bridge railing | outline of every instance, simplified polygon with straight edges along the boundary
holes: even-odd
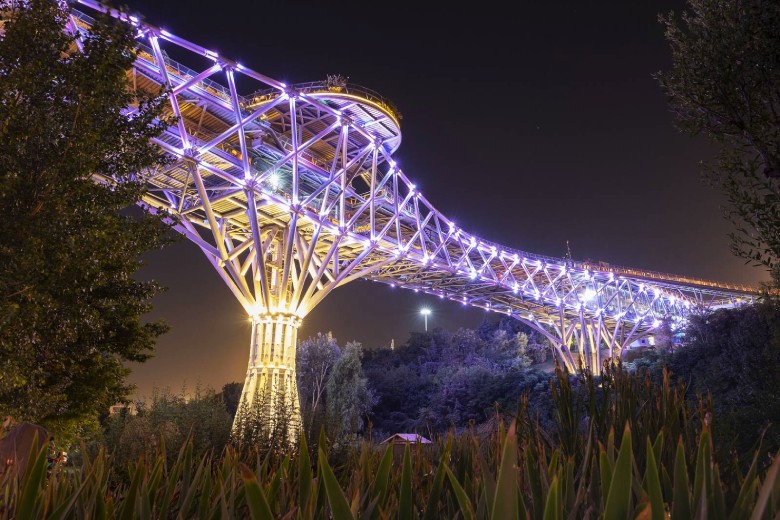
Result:
[[[163,54],[166,71],[180,79],[186,81],[197,76],[197,72]],[[197,83],[198,87],[202,90],[222,99],[228,103],[232,102],[228,88],[213,80],[206,78]],[[152,49],[144,44],[138,42],[137,53],[137,57],[157,68],[156,60]],[[74,9],[70,11],[74,17],[79,28],[83,30],[87,30],[93,25],[95,20],[92,17]],[[239,95],[239,100],[244,106],[248,102],[244,97]]]
[[[359,97],[367,100],[381,107],[397,120],[402,119],[402,115],[396,106],[388,99],[371,89],[361,85],[349,83],[337,84],[327,81],[314,81],[316,82],[297,83],[289,87],[305,94],[326,93],[343,93]],[[250,103],[255,104],[263,102],[279,94],[278,89],[264,89],[254,93],[248,97]]]
[[[543,255],[521,251],[516,252],[529,259],[551,264],[564,265],[570,268],[608,273],[633,277],[639,277],[652,280],[681,283],[701,287],[709,287],[720,290],[731,290],[755,294],[759,292],[757,288],[742,284],[725,283],[711,280],[627,267],[610,264],[603,262],[584,261]],[[476,238],[483,244],[496,247],[498,251],[507,250],[505,246]]]

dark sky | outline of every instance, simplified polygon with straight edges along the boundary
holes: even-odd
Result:
[[[701,182],[698,163],[712,152],[705,142],[682,135],[675,129],[664,96],[651,74],[670,65],[669,53],[657,15],[683,6],[679,1],[636,2],[602,1],[515,2],[512,12],[492,2],[466,2],[466,10],[445,2],[244,2],[229,0],[215,2],[128,0],[150,22],[288,84],[325,79],[327,74],[339,73],[390,98],[402,111],[403,142],[395,158],[431,202],[465,229],[494,242],[545,255],[564,256],[568,239],[573,257],[734,282],[757,283],[765,274],[730,255],[719,194]],[[219,386],[230,381],[244,381],[250,330],[248,318],[197,248],[184,241],[151,256],[142,275],[160,280],[170,290],[155,301],[154,318],[164,318],[173,329],[159,341],[154,359],[135,369],[130,379],[138,385],[140,395],[148,395],[154,386]],[[448,328],[478,325],[486,313],[360,280],[335,291],[306,318],[298,339],[330,329],[342,344],[355,338],[368,348],[406,340],[410,331],[422,330],[421,306],[432,307],[430,325]]]

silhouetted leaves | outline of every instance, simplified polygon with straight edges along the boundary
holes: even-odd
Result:
[[[139,201],[146,190],[140,174],[162,162],[159,149],[149,139],[161,133],[166,121],[159,120],[162,99],[130,92],[126,73],[134,62],[134,28],[103,19],[96,22],[91,33],[82,38],[83,52],[66,33],[64,4],[42,0],[18,2],[2,1],[0,7],[8,18],[0,45],[0,268],[0,413],[56,425],[95,417],[128,394],[126,361],[141,362],[149,358],[156,338],[168,328],[161,322],[146,323],[141,319],[151,308],[150,302],[160,286],[133,278],[142,264],[138,256],[165,244],[168,227],[157,217],[138,211],[121,211]],[[92,175],[99,175],[111,185],[95,183]]]

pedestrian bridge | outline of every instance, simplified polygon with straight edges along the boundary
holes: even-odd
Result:
[[[308,313],[335,288],[360,278],[411,289],[519,319],[547,336],[561,362],[571,369],[586,366],[598,374],[604,357],[618,356],[628,344],[656,329],[665,320],[680,321],[698,307],[731,306],[754,299],[756,291],[749,287],[623,267],[539,255],[484,240],[436,210],[431,201],[414,185],[414,165],[403,171],[392,156],[401,144],[401,115],[390,101],[369,89],[333,77],[321,82],[287,85],[217,53],[114,10],[111,14],[136,27],[140,49],[129,79],[130,87],[140,94],[168,91],[167,113],[176,119],[155,142],[175,160],[165,168],[141,173],[149,189],[143,201],[150,210],[180,217],[176,228],[201,249],[254,322],[245,395],[249,401],[265,387],[286,394],[297,407],[294,371],[297,328]],[[86,13],[106,9],[92,0],[78,0],[68,25],[74,35],[88,30],[93,21]]]

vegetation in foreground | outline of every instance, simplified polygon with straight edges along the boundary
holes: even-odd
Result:
[[[176,457],[170,457],[164,441],[123,465],[102,449],[72,468],[56,468],[48,474],[43,451],[20,479],[11,470],[2,478],[2,518],[329,518],[340,519],[363,518],[653,518],[774,518],[780,511],[780,457],[770,464],[756,453],[743,470],[740,460],[717,458],[713,445],[718,428],[705,399],[695,409],[684,399],[684,386],[672,384],[667,374],[660,385],[618,367],[599,380],[586,374],[573,378],[559,370],[550,387],[558,427],[546,432],[530,415],[524,398],[508,428],[498,419],[496,428],[437,439],[433,445],[405,446],[403,453],[365,441],[355,446],[341,459],[329,458],[328,439],[321,438],[317,453],[310,453],[303,435],[298,453],[270,453],[264,457],[228,448],[221,454],[209,453],[197,458],[192,440],[184,443]],[[579,420],[579,411],[585,411],[586,421]]]
[[[147,188],[139,172],[165,163],[160,149],[150,140],[162,133],[168,121],[159,120],[164,99],[131,90],[126,73],[133,63],[136,44],[134,28],[102,17],[89,35],[81,38],[82,49],[64,29],[69,6],[65,2],[0,0],[0,101],[0,330],[0,414],[41,423],[73,438],[96,421],[98,415],[134,390],[126,381],[128,361],[142,362],[149,358],[157,337],[168,329],[164,324],[143,319],[151,309],[151,299],[162,289],[154,282],[136,280],[141,254],[159,249],[168,242],[169,225],[149,211],[132,215],[123,211],[143,198]]]

